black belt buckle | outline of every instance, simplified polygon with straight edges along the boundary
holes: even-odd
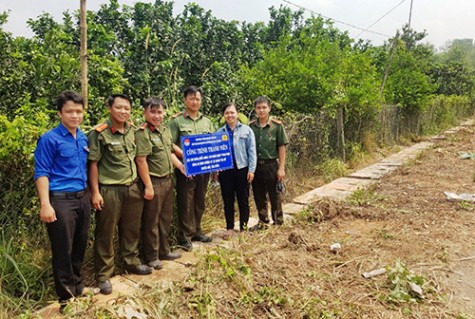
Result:
[[[82,191],[76,192],[75,196],[76,194],[75,198],[79,198],[78,199],[83,197],[85,195],[85,191],[84,190]]]

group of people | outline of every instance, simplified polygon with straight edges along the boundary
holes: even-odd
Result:
[[[115,261],[114,238],[118,229],[119,249],[125,271],[143,276],[163,267],[161,260],[177,260],[182,255],[170,249],[169,235],[173,212],[174,188],[172,174],[175,173],[179,231],[178,246],[187,251],[192,250],[192,241],[211,242],[212,238],[204,234],[201,228],[201,221],[205,208],[205,198],[211,173],[187,177],[183,160],[181,136],[214,133],[214,129],[211,121],[200,112],[203,93],[197,86],[189,86],[184,91],[185,110],[173,116],[167,128],[163,123],[166,112],[166,103],[157,97],[150,97],[143,101],[144,124],[136,128],[130,122],[132,103],[129,97],[123,94],[114,94],[107,99],[108,119],[94,128],[86,137],[79,127],[84,117],[84,100],[77,92],[64,91],[57,98],[57,108],[60,124],[39,138],[35,152],[35,179],[40,201],[40,218],[46,225],[51,244],[53,272],[56,292],[63,308],[69,299],[91,293],[111,294],[113,289],[110,280],[114,273]],[[280,191],[285,175],[285,150],[288,140],[281,122],[270,117],[271,103],[266,97],[260,97],[254,102],[257,119],[246,125],[239,121],[237,107],[233,102],[223,107],[225,125],[217,131],[229,133],[233,168],[213,173],[220,182],[226,221],[226,237],[232,236],[234,229],[234,204],[236,196],[238,202],[240,231],[264,229],[270,222],[267,210],[267,195],[271,202],[272,221],[277,225],[284,223]],[[91,218],[91,208],[95,209],[94,263],[98,288],[85,287],[81,274]],[[251,183],[260,223],[249,229],[249,192]]]

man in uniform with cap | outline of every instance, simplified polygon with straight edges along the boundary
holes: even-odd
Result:
[[[95,249],[94,253],[96,276],[101,293],[106,294],[112,293],[112,286],[109,279],[114,275],[114,235],[117,226],[119,231],[120,252],[124,262],[125,271],[140,275],[150,274],[154,268],[141,264],[138,247],[139,243],[143,201],[141,192],[139,188],[135,160],[136,153],[135,130],[128,121],[130,117],[132,105],[130,98],[122,94],[115,94],[108,97],[107,104],[110,117],[106,122],[97,126],[88,136],[90,152],[89,156],[90,166],[89,173],[92,196],[92,205],[96,210]]]
[[[184,166],[172,151],[172,139],[169,129],[162,123],[165,115],[166,103],[157,97],[151,97],[143,101],[143,111],[146,122],[136,131],[137,156],[136,160],[138,172],[144,188],[144,204],[142,220],[142,251],[144,258],[148,265],[156,269],[162,269],[161,260],[174,260],[180,258],[182,254],[170,251],[169,235],[173,212],[173,205],[174,193],[172,175],[174,166],[184,174]]]
[[[250,230],[256,230],[264,228],[269,224],[267,195],[269,196],[271,207],[271,215],[275,225],[280,225],[284,222],[283,218],[282,201],[281,196],[285,174],[286,145],[288,144],[288,139],[285,130],[281,121],[274,119],[270,117],[271,103],[267,97],[261,96],[256,99],[254,103],[257,119],[250,122],[250,126],[255,135],[257,152],[257,166],[254,179],[252,183],[255,203],[258,211],[259,223]]]
[[[184,175],[180,170],[175,169],[176,179],[177,203],[178,208],[179,236],[179,245],[185,250],[192,251],[192,241],[209,242],[213,239],[203,234],[201,227],[201,222],[205,207],[205,199],[210,175],[209,173],[197,175],[189,178]],[[184,91],[184,95],[185,111],[179,113],[174,115],[169,125],[173,140],[175,153],[179,158],[183,158],[183,154],[180,140],[181,136],[201,134],[206,134],[214,132],[212,122],[199,111],[202,103],[202,90],[195,86],[189,86]]]

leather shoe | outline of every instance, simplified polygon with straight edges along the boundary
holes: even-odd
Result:
[[[139,265],[128,265],[124,267],[125,269],[128,273],[132,273],[138,275],[147,275],[152,273],[153,269],[153,268],[146,265],[141,264]]]
[[[194,241],[198,241],[200,242],[207,243],[212,241],[212,238],[208,236],[202,234],[198,234],[198,235],[193,236],[191,240]]]
[[[112,293],[112,285],[109,280],[106,280],[106,281],[98,283],[98,287],[100,291],[101,294],[107,295]]]
[[[163,267],[163,266],[159,259],[152,261],[148,263],[148,266],[153,268],[157,270],[162,269]]]
[[[178,246],[184,250],[188,252],[192,251],[193,247],[191,242],[185,241],[178,244]]]
[[[173,260],[181,258],[183,256],[178,252],[171,252],[165,255],[160,255],[159,258],[161,260]]]
[[[259,223],[253,226],[248,229],[250,232],[254,232],[262,230],[265,230],[269,228],[269,225],[267,223],[259,222],[257,222]]]

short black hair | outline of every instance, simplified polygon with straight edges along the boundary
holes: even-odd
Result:
[[[142,102],[142,105],[144,109],[145,110],[149,108],[152,108],[162,106],[164,110],[165,109],[167,108],[166,103],[161,99],[157,97],[153,96],[151,97],[149,97]]]
[[[237,113],[239,113],[239,110],[236,104],[232,102],[230,102],[226,104],[222,107],[222,111],[223,115],[224,113],[228,107],[234,106],[235,108]]]
[[[199,92],[201,95],[202,96],[203,96],[203,92],[201,88],[193,85],[186,87],[183,92],[184,92],[184,95],[185,99],[188,95],[192,94],[195,94]]]
[[[111,94],[107,99],[107,106],[111,108],[114,103],[116,98],[121,98],[127,100],[132,106],[132,102],[130,98],[130,97],[124,94]]]
[[[271,106],[271,101],[268,97],[264,96],[259,96],[254,102],[254,107],[258,106],[257,105],[257,104],[266,103],[270,108]]]
[[[78,93],[74,91],[62,91],[57,98],[57,109],[60,113],[61,112],[64,105],[69,101],[71,101],[78,104],[81,104],[84,110],[84,100],[82,96]]]

